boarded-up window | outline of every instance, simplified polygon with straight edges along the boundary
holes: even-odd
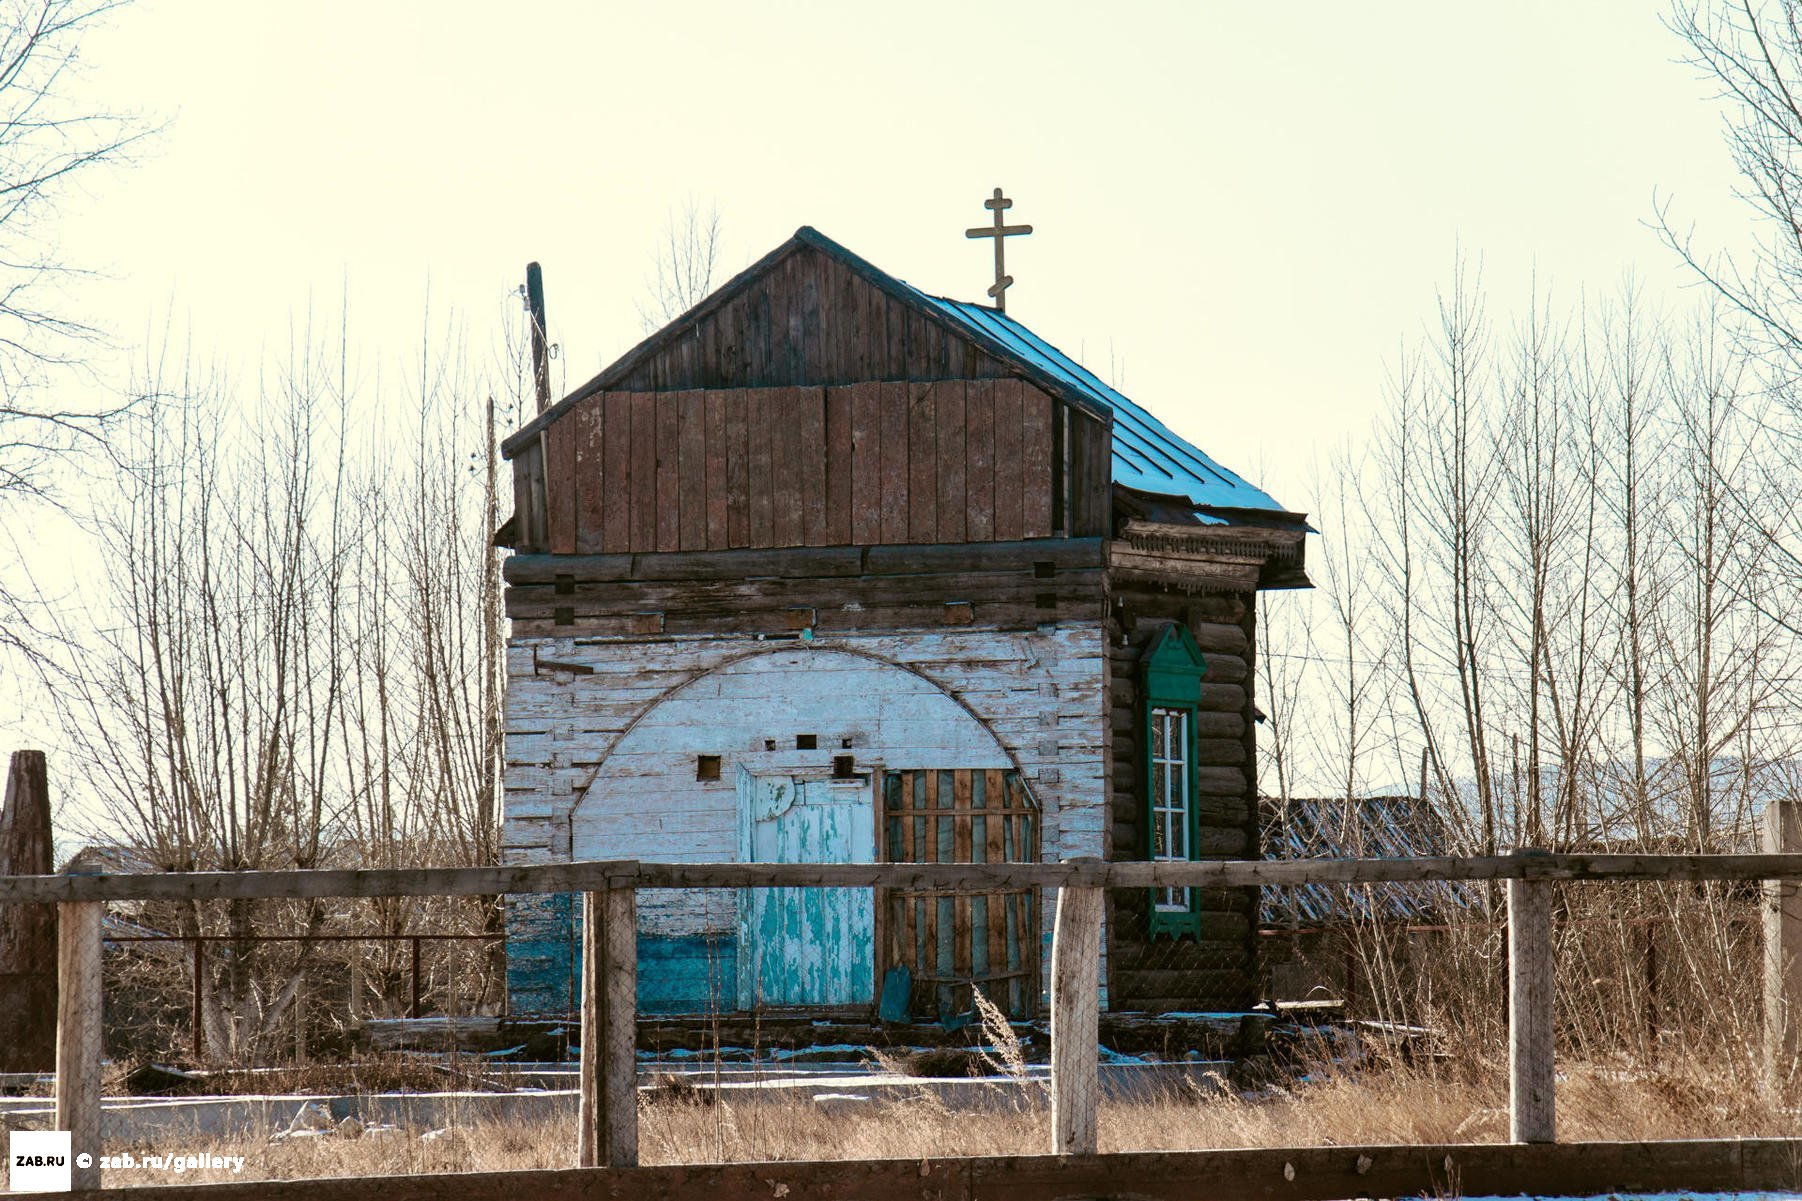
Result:
[[[887,966],[905,966],[913,976],[911,1007],[916,1018],[966,1012],[971,1008],[973,986],[1014,1018],[1030,1017],[1039,996],[1038,899],[1034,889],[992,891],[934,890],[889,890],[884,907]],[[889,771],[885,776],[881,856],[891,862],[991,863],[1038,861],[1039,812],[1014,771],[995,769]]]

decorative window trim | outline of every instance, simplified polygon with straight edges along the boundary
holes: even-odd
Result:
[[[1155,859],[1155,828],[1170,810],[1154,792],[1158,763],[1181,762],[1185,841],[1184,859],[1196,860],[1200,841],[1197,715],[1206,663],[1191,632],[1181,622],[1171,622],[1154,638],[1141,659],[1140,724],[1143,739],[1141,761],[1144,785],[1145,859]],[[1171,907],[1167,889],[1152,889],[1148,896],[1150,937],[1201,936],[1200,889],[1189,888],[1179,907]],[[1157,722],[1177,716],[1183,744],[1158,755]]]

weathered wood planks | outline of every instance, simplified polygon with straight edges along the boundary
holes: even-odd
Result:
[[[1518,1143],[1549,1143],[1555,1141],[1555,1062],[1554,998],[1555,952],[1552,921],[1552,884],[1542,879],[1512,878],[1507,881],[1510,1101],[1510,1138]],[[1538,855],[1525,851],[1522,861],[1529,862]]]
[[[585,893],[583,916],[583,971],[577,1167],[631,1167],[638,1162],[638,1114],[636,1072],[637,905],[635,891],[629,887],[611,887]]]
[[[105,905],[92,901],[61,903],[58,916],[58,999],[56,1036],[55,1129],[70,1131],[73,1151],[100,1154],[103,1036],[102,927]],[[98,1187],[102,1173],[96,1161],[85,1167],[75,1165],[71,1173],[75,1189]],[[43,879],[77,879],[81,877],[39,877]]]
[[[661,553],[732,549],[1014,541],[1052,537],[1053,482],[1094,493],[1066,503],[1083,517],[1070,532],[1083,537],[1105,534],[1112,489],[1104,462],[1087,477],[1053,470],[1051,427],[1062,404],[1020,379],[947,380],[929,382],[601,393],[584,398],[544,428],[542,453],[516,457],[516,509],[525,516],[514,542],[523,553],[580,554]],[[1106,428],[1089,418],[1080,419],[1095,432],[1089,445],[1105,448]]]
[[[0,909],[0,1072],[43,1072],[54,1068],[55,1049],[57,914],[53,905],[15,905]],[[19,750],[10,757],[3,807],[0,811],[0,875],[48,875],[54,870],[54,851],[46,756],[41,750]]]
[[[1059,889],[1053,939],[1050,1003],[1052,1155],[1092,1155],[1098,1150],[1098,1030],[1100,964],[1104,898],[1100,889],[1069,886]]]
[[[1790,1086],[1802,1064],[1802,883],[1795,879],[1767,880],[1763,887],[1763,1046],[1765,1074],[1768,1086],[1777,1090]],[[1802,852],[1802,802],[1774,798],[1766,803],[1764,849],[1772,853]]]
[[[885,889],[886,927],[896,933],[882,968],[905,965],[913,979],[912,1011],[917,1015],[968,1012],[974,987],[1011,1017],[1024,1019],[1034,1014],[1041,984],[1035,920],[1039,899],[1031,889]],[[1004,863],[1037,861],[1040,855],[1040,811],[1015,772],[1002,769],[889,770],[884,776],[882,858],[894,862]]]
[[[993,570],[839,573],[818,577],[735,577],[705,580],[630,580],[513,586],[506,591],[506,608],[516,636],[538,632],[598,635],[630,633],[639,614],[661,614],[657,632],[665,634],[780,633],[798,628],[791,619],[800,610],[810,611],[809,627],[841,632],[932,627],[950,623],[947,606],[960,606],[956,623],[995,628],[1033,628],[1046,621],[1045,599],[1065,614],[1091,613],[1099,623],[1103,583],[1099,570],[1067,569],[1052,579],[1037,578],[1031,566]]]
[[[878,887],[921,889],[1006,889],[1072,886],[1139,890],[1161,886],[1224,889],[1269,885],[1375,883],[1431,880],[1680,881],[1802,878],[1802,854],[1664,855],[1614,854],[1548,854],[1530,857],[1503,856],[1396,859],[1225,860],[1186,862],[1157,862],[953,864],[943,862],[843,864],[667,863],[620,861],[581,861],[499,867],[102,874],[0,877],[0,901],[51,903],[123,900],[481,895],[499,893],[566,893],[630,884],[639,888]]]
[[[1186,1201],[1201,1194],[1224,1201],[1321,1201],[1352,1196],[1533,1195],[1582,1196],[1677,1191],[1734,1192],[1795,1189],[1802,1185],[1802,1138],[1539,1144],[1353,1145],[1118,1154],[681,1165],[136,1186],[77,1194],[97,1201],[358,1201],[376,1192],[387,1201],[498,1201],[527,1195],[535,1201],[722,1201],[779,1196],[805,1201],[854,1197],[864,1201],[1025,1201],[1029,1198],[1130,1196],[1148,1201]]]

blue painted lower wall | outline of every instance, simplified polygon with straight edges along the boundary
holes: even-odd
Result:
[[[638,939],[638,1000],[641,1015],[666,1015],[729,1012],[737,1008],[737,939],[729,935],[678,937],[650,937],[641,934]]]
[[[578,979],[581,957],[581,902],[572,894],[510,896],[507,912],[507,977],[510,1013],[518,1018],[538,1014],[571,1015],[580,1007]],[[640,933],[637,943],[639,1012],[644,1015],[703,1014],[735,1010],[737,988],[737,940],[733,935],[651,936]]]
[[[510,1013],[518,1017],[536,1014],[573,1014],[579,1006],[579,993],[575,991],[576,964],[580,951],[580,904],[575,894],[526,894],[507,897],[506,922],[507,981]]]

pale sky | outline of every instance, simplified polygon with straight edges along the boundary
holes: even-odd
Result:
[[[1645,225],[1660,193],[1713,245],[1745,236],[1711,89],[1681,64],[1657,2],[1272,4],[534,4],[140,0],[84,47],[94,97],[169,124],[141,165],[96,178],[69,205],[59,233],[70,260],[109,273],[79,296],[84,314],[111,329],[119,349],[95,365],[118,380],[172,313],[202,358],[253,373],[264,354],[279,355],[311,303],[334,315],[347,284],[359,357],[402,364],[419,345],[423,304],[460,313],[478,347],[522,316],[510,298],[529,258],[543,261],[561,384],[577,385],[643,336],[637,313],[666,216],[690,196],[722,213],[728,275],[809,223],[890,272],[933,292],[980,300],[991,278],[990,246],[963,237],[998,184],[1036,233],[1010,242],[1010,311],[1294,509],[1309,509],[1308,466],[1381,411],[1386,367],[1429,320],[1458,246],[1481,260],[1494,316],[1523,308],[1532,270],[1562,298],[1612,289],[1631,270],[1654,302],[1685,303],[1687,278]],[[40,579],[87,577],[78,540],[56,537],[33,554]],[[0,725],[38,741],[32,706],[0,696]]]
[[[1400,340],[1421,330],[1459,245],[1482,260],[1496,316],[1523,306],[1532,268],[1563,297],[1613,288],[1632,269],[1653,298],[1676,302],[1683,275],[1646,226],[1656,189],[1701,226],[1702,241],[1731,241],[1744,227],[1714,107],[1649,0],[1602,3],[1163,4],[412,4],[141,0],[87,49],[95,92],[171,123],[148,162],[100,181],[63,230],[72,253],[115,274],[89,297],[129,351],[171,307],[210,356],[248,364],[285,342],[310,299],[334,311],[345,280],[363,347],[404,356],[418,342],[423,298],[464,313],[477,340],[519,311],[503,303],[532,257],[545,263],[550,321],[572,387],[643,336],[636,313],[665,214],[691,195],[723,214],[728,274],[809,223],[890,272],[933,292],[980,299],[992,276],[989,245],[963,238],[998,183],[1036,233],[1010,242],[1010,312],[1121,384],[1178,430],[1302,509],[1306,460],[1371,421]]]

